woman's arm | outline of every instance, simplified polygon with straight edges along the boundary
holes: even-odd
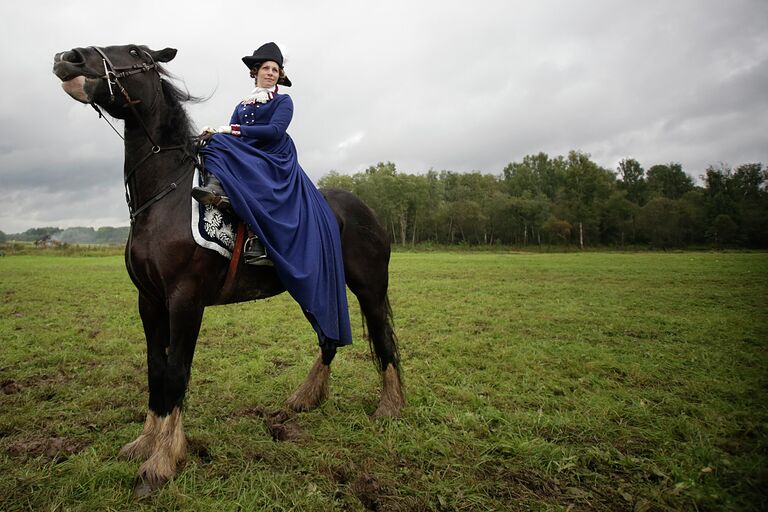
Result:
[[[237,124],[240,124],[240,120],[238,112],[239,103],[235,108],[231,117],[229,125]]]
[[[259,125],[239,125],[240,136],[254,138],[264,141],[273,141],[278,140],[284,136],[292,119],[293,111],[293,106],[292,99],[288,96],[282,96],[279,103],[276,107],[269,124]],[[235,131],[233,126],[233,132]]]

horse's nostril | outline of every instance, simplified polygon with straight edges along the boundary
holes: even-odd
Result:
[[[82,63],[84,62],[84,58],[80,53],[75,50],[65,51],[61,56],[61,59],[64,61],[75,64]]]

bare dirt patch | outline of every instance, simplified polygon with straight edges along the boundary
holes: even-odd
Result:
[[[305,437],[304,431],[294,421],[296,416],[293,412],[282,409],[275,411],[269,411],[261,407],[254,407],[233,412],[231,416],[236,417],[253,416],[263,418],[267,429],[274,441],[299,441]]]
[[[277,357],[273,357],[275,358],[272,358],[271,362],[275,368],[275,369],[280,370],[294,366],[294,363],[282,359]]]
[[[22,391],[23,387],[18,383],[12,380],[5,380],[0,385],[4,394],[9,395],[18,393]]]
[[[382,487],[377,478],[366,472],[361,472],[352,483],[350,488],[366,509],[374,511],[381,510],[381,501],[380,497],[382,493]]]
[[[53,460],[62,461],[83,450],[88,444],[86,441],[75,439],[60,437],[47,437],[49,438],[26,439],[12,442],[8,445],[7,450],[8,454],[16,458],[20,458],[24,460],[41,456]]]
[[[375,475],[374,470],[368,462],[364,463],[362,467],[350,460],[341,463],[337,462],[321,468],[321,472],[328,478],[340,486],[339,493],[345,494],[344,488],[361,503],[367,510],[376,511],[385,510],[390,511],[427,509],[427,507],[415,501],[396,497],[392,491],[395,486],[392,482]]]
[[[302,429],[295,423],[292,420],[291,414],[283,410],[279,410],[264,416],[265,424],[274,441],[297,441],[303,439],[304,433]]]
[[[193,438],[187,437],[188,447],[189,454],[193,454],[198,457],[198,458],[203,465],[206,465],[212,462],[213,458],[209,451],[208,444],[204,439]]]

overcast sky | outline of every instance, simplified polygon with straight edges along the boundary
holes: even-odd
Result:
[[[176,59],[166,65],[195,95],[212,96],[207,102],[189,108],[197,127],[226,124],[237,100],[249,92],[253,83],[240,59],[268,40],[277,42],[286,57],[286,70],[294,85],[287,91],[294,100],[295,114],[289,130],[298,148],[300,162],[314,182],[331,170],[352,174],[380,161],[393,161],[401,172],[421,173],[431,169],[500,174],[505,165],[541,150],[554,157],[575,149],[590,153],[595,162],[614,171],[621,158],[634,157],[646,168],[658,163],[680,162],[687,173],[696,178],[711,164],[768,163],[768,0],[650,0],[644,1],[590,0],[512,1],[392,0],[385,2],[304,0],[277,2],[237,1],[38,1],[7,1],[0,4],[0,70],[0,230],[10,234],[41,226],[117,226],[129,223],[122,185],[122,142],[92,110],[68,97],[51,71],[54,53],[80,46],[137,43],[159,49],[169,46],[179,49]]]

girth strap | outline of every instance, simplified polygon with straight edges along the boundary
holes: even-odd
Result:
[[[244,222],[238,222],[233,251],[231,257],[227,275],[224,283],[215,301],[216,304],[224,304],[228,298],[232,293],[234,289],[235,280],[240,263],[243,248],[245,240],[246,226]]]

